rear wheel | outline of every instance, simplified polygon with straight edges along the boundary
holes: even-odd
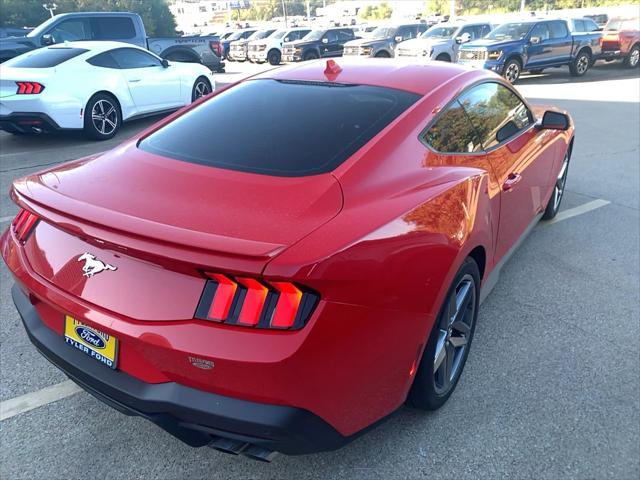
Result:
[[[202,97],[211,93],[212,89],[209,80],[202,76],[197,78],[193,86],[192,91],[192,102]]]
[[[582,50],[574,60],[569,66],[570,71],[571,75],[576,76],[583,76],[587,71],[591,65],[591,56],[588,51]]]
[[[544,220],[552,220],[558,213],[565,188],[568,170],[570,159],[569,152],[567,152],[564,157],[562,166],[557,178],[552,195],[546,208],[542,218]]]
[[[520,62],[516,59],[511,59],[506,62],[503,72],[503,77],[511,83],[515,83],[519,78],[521,71],[521,66]]]
[[[478,266],[472,258],[467,258],[458,271],[448,292],[438,317],[431,332],[408,398],[408,403],[417,408],[428,410],[438,409],[446,402],[456,387],[466,362],[474,332],[478,313],[480,277]]]
[[[637,67],[640,63],[640,45],[634,45],[631,50],[624,60],[624,65],[629,68],[633,68]]]
[[[276,49],[274,49],[268,52],[267,61],[268,61],[270,65],[279,65],[281,61],[281,52]]]
[[[84,132],[87,137],[96,140],[106,140],[112,138],[120,128],[122,121],[122,117],[119,105],[115,98],[110,95],[99,93],[90,98],[85,110],[84,115]]]

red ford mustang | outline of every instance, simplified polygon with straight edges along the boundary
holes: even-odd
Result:
[[[121,412],[145,417],[192,446],[206,445],[268,461],[275,451],[294,455],[338,448],[407,402],[421,409],[437,409],[449,398],[459,379],[471,346],[480,301],[492,287],[505,260],[538,219],[556,216],[563,193],[573,142],[573,125],[567,113],[531,107],[509,84],[490,72],[437,62],[428,65],[348,61],[311,62],[258,75],[220,91],[177,113],[109,152],[69,163],[15,181],[10,195],[22,209],[2,239],[2,255],[16,281],[12,295],[29,337],[43,355],[89,392]]]

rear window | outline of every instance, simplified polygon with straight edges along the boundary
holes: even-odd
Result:
[[[88,51],[87,49],[58,47],[51,47],[47,48],[42,48],[19,56],[5,62],[3,66],[22,68],[49,68],[54,67],[62,63]]]
[[[142,140],[139,145],[142,150],[180,160],[239,171],[282,176],[304,176],[329,172],[341,164],[417,100],[419,96],[409,92],[373,86],[275,80],[249,81],[221,93]]]

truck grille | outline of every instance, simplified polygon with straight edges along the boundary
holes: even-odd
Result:
[[[284,54],[289,55],[293,55],[295,52],[295,47],[285,47],[284,50]]]
[[[249,51],[258,51],[258,45],[250,45],[249,47]]]
[[[487,60],[487,50],[478,50],[467,49],[459,51],[459,59],[465,61]]]

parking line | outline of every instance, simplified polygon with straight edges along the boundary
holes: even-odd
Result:
[[[555,218],[549,221],[544,223],[543,225],[550,225],[588,212],[607,205],[611,202],[606,200],[601,199],[597,199],[590,202],[559,212]]]
[[[35,392],[30,393],[4,401],[0,403],[0,422],[12,417],[73,395],[83,390],[70,380],[63,382],[47,387]]]

